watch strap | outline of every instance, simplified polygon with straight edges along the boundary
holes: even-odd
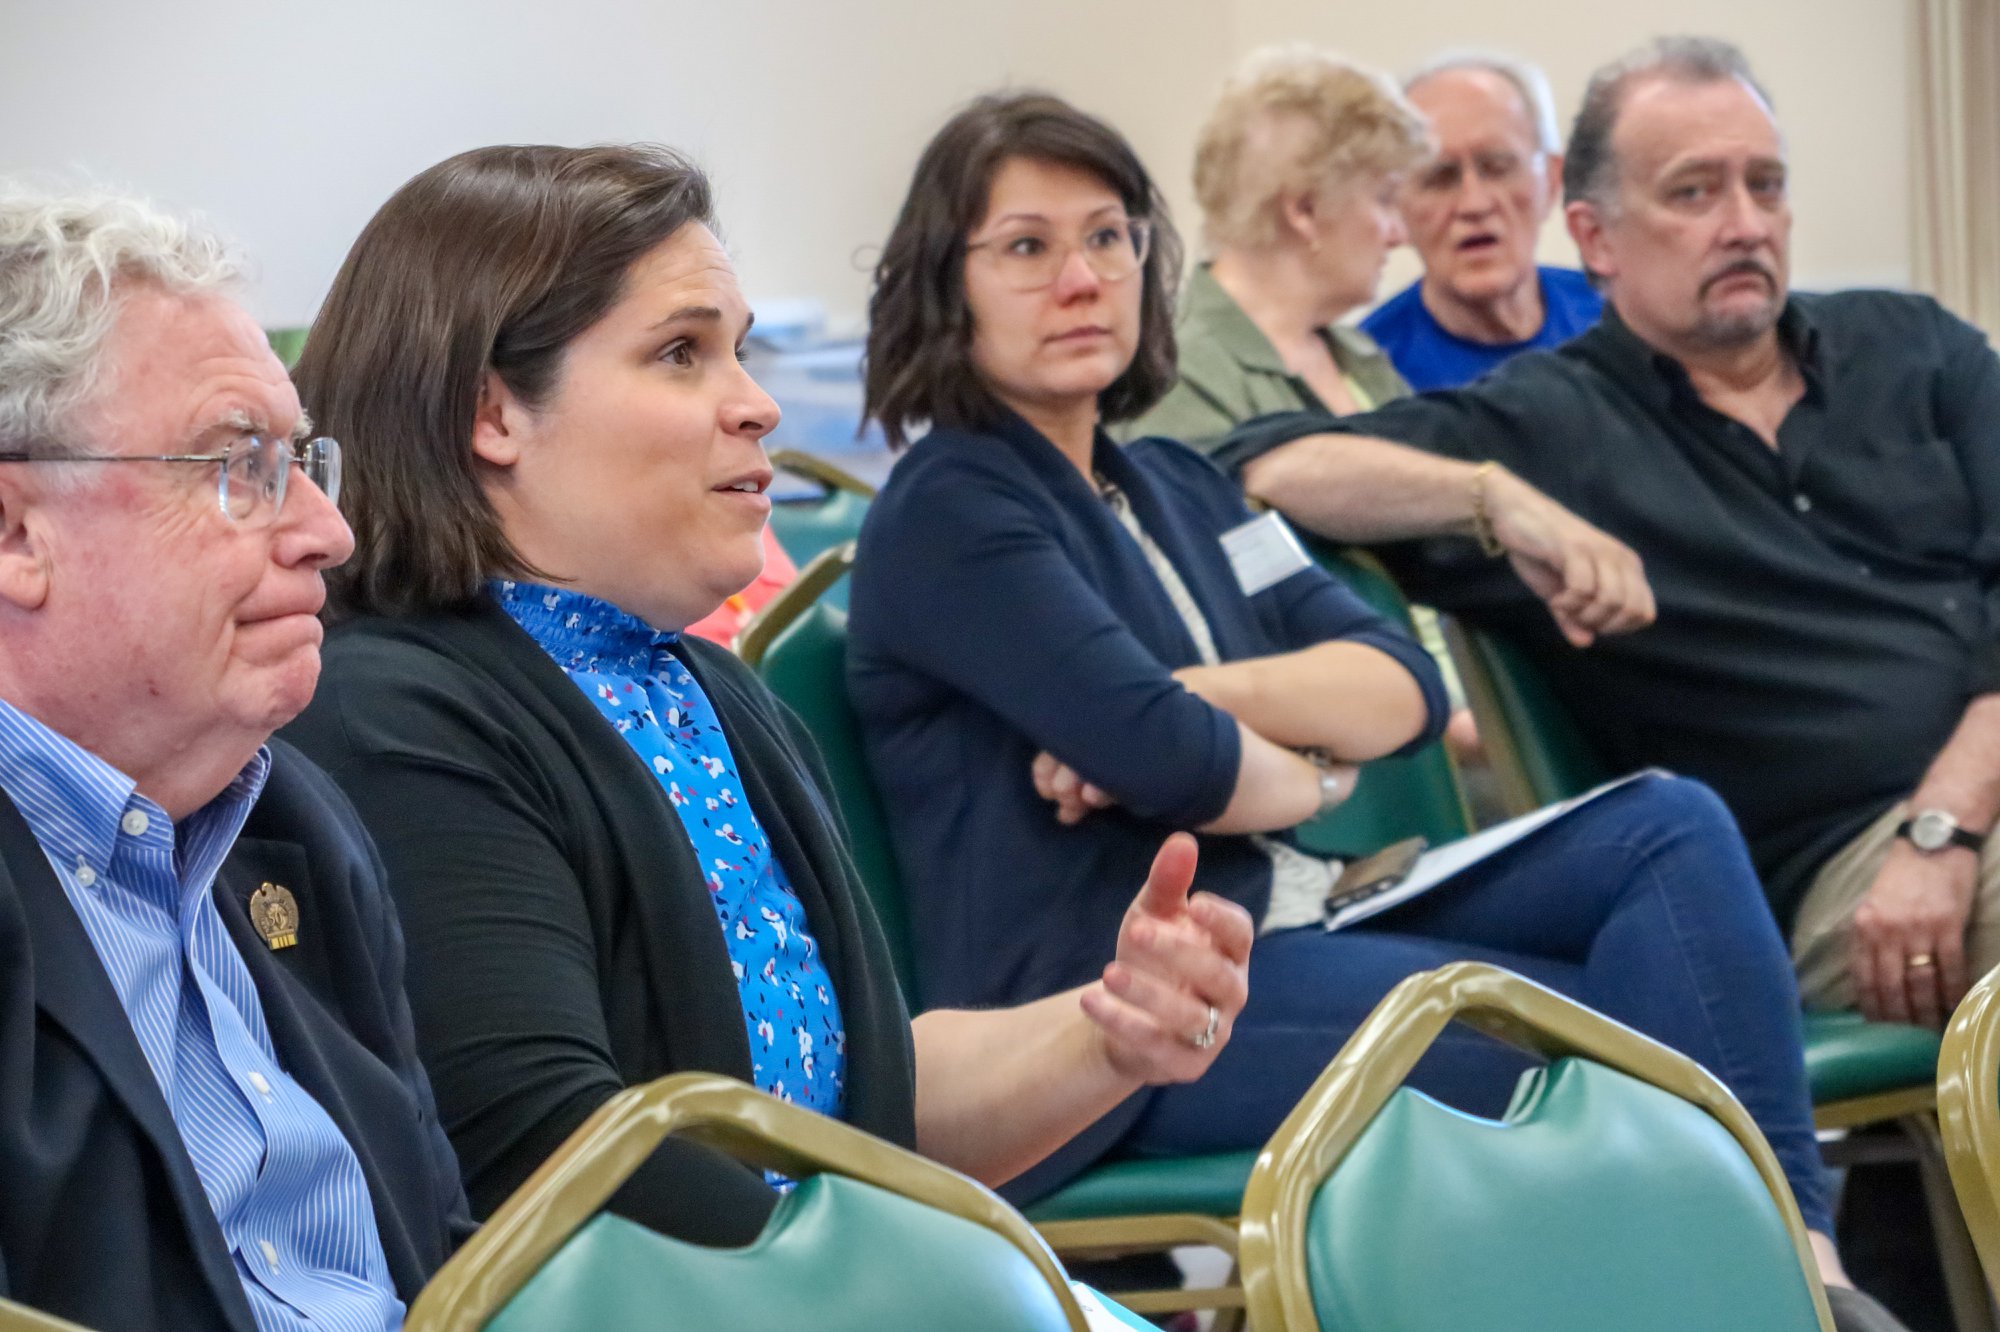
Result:
[[[1946,840],[1946,845],[1956,845],[1977,852],[1983,851],[1987,837],[1966,828],[1954,826],[1950,831]],[[1912,836],[1915,819],[1906,819],[1896,829],[1897,836],[1916,845]],[[1921,852],[1925,848],[1917,847]],[[1942,850],[1942,846],[1934,849]]]

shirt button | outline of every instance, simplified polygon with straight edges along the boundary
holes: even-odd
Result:
[[[1955,597],[1946,597],[1943,602],[1943,609],[1949,613],[1955,613],[1959,608],[1959,600]]]
[[[1806,513],[1813,507],[1810,497],[1803,493],[1798,493],[1793,498],[1793,504],[1796,511],[1800,513]]]
[[[1857,565],[1857,570],[1861,576],[1867,577],[1872,575],[1872,567],[1864,562]]]
[[[263,1255],[274,1273],[281,1270],[278,1251],[274,1244],[267,1240],[259,1240],[258,1243]]]
[[[82,886],[87,888],[93,886],[97,879],[96,871],[87,865],[79,865],[75,873],[76,881]]]
[[[253,1071],[248,1074],[248,1080],[257,1091],[267,1097],[271,1095],[272,1090],[269,1081],[259,1072]]]
[[[143,836],[148,830],[151,824],[148,815],[141,810],[132,810],[125,813],[121,821],[121,827],[126,834],[134,837]]]

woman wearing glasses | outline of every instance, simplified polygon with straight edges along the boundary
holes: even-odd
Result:
[[[302,402],[347,448],[347,496],[357,554],[329,580],[336,614],[318,697],[288,734],[344,786],[381,849],[404,924],[417,1037],[476,1212],[486,1215],[596,1108],[622,1088],[688,1069],[726,1073],[998,1183],[1028,1166],[1144,1085],[1204,1072],[1242,1003],[1250,923],[1234,904],[1185,894],[1194,846],[1177,838],[1127,886],[1146,889],[1110,927],[1104,975],[1010,1011],[905,1013],[885,947],[843,844],[815,746],[794,719],[729,652],[681,633],[757,576],[772,472],[760,444],[779,414],[738,360],[750,313],[711,225],[708,185],[697,169],[666,149],[514,147],[470,151],[419,174],[386,203],[355,244],[314,326],[296,371]],[[764,1179],[697,1144],[666,1143],[612,1201],[625,1216],[687,1239],[740,1244],[756,1236],[775,1198]]]
[[[1401,977],[1459,958],[1483,959],[1525,974],[1685,1050],[1733,1086],[1771,1139],[1833,1272],[1829,1210],[1803,1073],[1797,1000],[1788,960],[1730,816],[1703,786],[1646,778],[1610,794],[1409,903],[1338,933],[1320,927],[1335,867],[1299,851],[1289,830],[1352,791],[1355,764],[1428,742],[1443,722],[1443,690],[1429,657],[1317,568],[1277,565],[1275,582],[1224,546],[1273,554],[1231,483],[1193,451],[1161,439],[1116,447],[1103,427],[1145,413],[1173,379],[1170,303],[1179,247],[1144,168],[1117,132],[1050,96],[1013,93],[977,101],[952,119],[925,150],[878,269],[867,363],[867,408],[896,443],[927,422],[868,515],[851,595],[849,679],[911,891],[921,1002],[955,1007],[1023,1003],[1098,974],[1127,882],[1166,831],[1200,833],[1199,882],[1256,918],[1255,986],[1229,1047],[1202,1080],[1142,1092],[1021,1183],[1021,1194],[1047,1189],[1097,1155],[1176,1155],[1259,1145],[1358,1023]],[[1465,1033],[1440,1043],[1413,1081],[1456,1105],[1492,1114],[1506,1103],[1520,1065],[1493,1044]]]

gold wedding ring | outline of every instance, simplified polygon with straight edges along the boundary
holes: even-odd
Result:
[[[1906,968],[1911,970],[1931,968],[1935,966],[1935,958],[1933,954],[1927,952],[1909,955],[1906,959]]]

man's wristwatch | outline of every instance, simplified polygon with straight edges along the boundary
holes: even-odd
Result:
[[[1984,848],[1985,837],[1960,826],[1955,816],[1942,809],[1931,808],[1916,811],[1896,829],[1896,835],[1907,840],[1920,852],[1933,855],[1949,846],[1957,845],[1978,852]]]

